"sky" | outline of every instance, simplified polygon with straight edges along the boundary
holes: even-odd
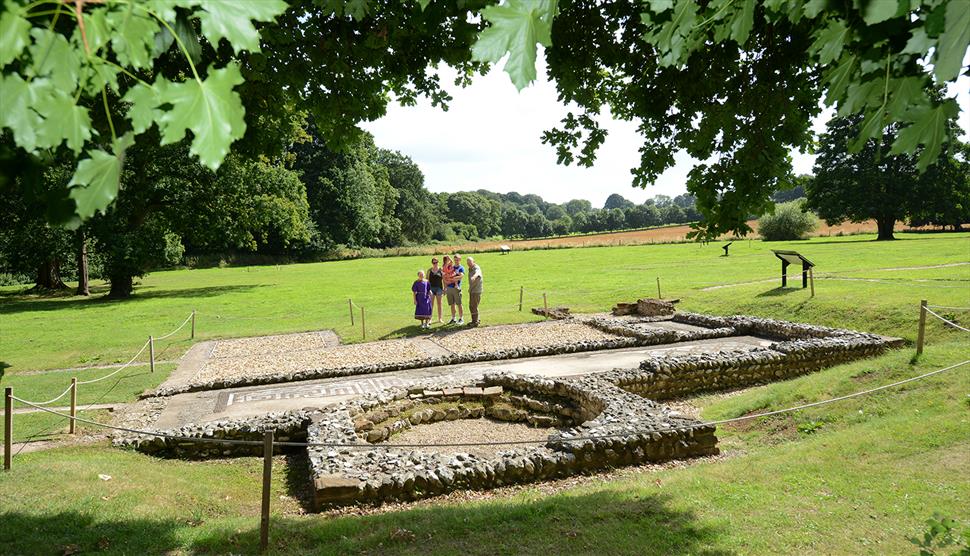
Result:
[[[656,183],[646,189],[633,188],[630,169],[638,165],[640,140],[633,123],[616,120],[601,114],[600,123],[608,132],[606,142],[600,147],[595,165],[591,168],[557,165],[554,147],[540,143],[542,132],[557,125],[569,109],[558,101],[554,85],[546,77],[544,58],[540,57],[537,69],[539,80],[519,93],[497,63],[486,76],[478,76],[468,88],[453,86],[455,71],[447,67],[440,68],[441,82],[453,97],[447,112],[435,107],[426,99],[420,99],[416,106],[404,107],[392,102],[385,117],[361,126],[374,134],[378,146],[399,151],[411,157],[423,170],[427,187],[436,193],[483,189],[499,192],[535,193],[551,202],[561,203],[576,198],[589,200],[600,208],[611,193],[618,193],[637,203],[659,194],[674,196],[686,192],[686,178],[695,161],[683,152],[676,156],[677,164],[661,175]],[[970,78],[962,77],[955,87],[962,92],[958,97],[961,106],[961,129],[970,134]],[[811,173],[814,156],[792,152],[795,173]],[[832,112],[828,110],[812,124],[816,132],[821,132]]]

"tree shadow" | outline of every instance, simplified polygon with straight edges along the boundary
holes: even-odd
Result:
[[[690,554],[723,555],[730,552],[713,547],[724,532],[719,527],[701,523],[694,511],[675,508],[670,494],[642,494],[608,488],[582,494],[570,492],[527,500],[505,498],[473,504],[449,503],[416,507],[370,515],[347,515],[275,516],[270,523],[270,553],[281,554],[526,554]],[[187,514],[178,518],[104,518],[95,510],[39,514],[23,511],[7,511],[0,515],[0,554],[62,554],[73,553],[142,554],[182,553],[257,554],[259,542],[259,515],[249,515],[250,527],[239,528],[239,519],[207,522],[206,515]]]
[[[105,296],[78,297],[68,300],[63,298],[72,296],[44,297],[40,298],[21,294],[14,296],[9,296],[0,303],[0,314],[12,314],[26,312],[39,312],[69,309],[79,309],[129,304],[156,299],[171,299],[184,298],[188,299],[209,297],[231,293],[247,293],[258,288],[270,287],[270,284],[252,284],[248,285],[216,286],[194,288],[142,291],[151,287],[137,287],[135,293],[132,297],[124,299],[112,299]]]
[[[804,288],[798,287],[778,287],[759,293],[754,297],[776,297],[783,296],[802,291],[804,290]]]
[[[4,361],[0,361],[0,380],[1,382],[5,374],[6,370],[12,366]]]

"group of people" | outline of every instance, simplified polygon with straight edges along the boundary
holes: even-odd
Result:
[[[462,264],[462,256],[457,254],[453,257],[445,256],[440,267],[438,257],[431,258],[431,267],[426,271],[418,270],[417,279],[412,286],[412,292],[415,309],[414,317],[421,322],[421,329],[427,329],[431,327],[433,308],[437,306],[437,321],[442,324],[442,297],[445,297],[451,310],[451,319],[448,324],[464,325],[464,312],[462,302],[462,283],[467,280],[468,305],[471,318],[468,326],[476,326],[480,325],[479,314],[479,306],[483,290],[483,276],[481,267],[477,265],[472,257],[467,258],[467,269]]]

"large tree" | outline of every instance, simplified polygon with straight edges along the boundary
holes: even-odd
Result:
[[[966,186],[959,187],[957,183],[961,174],[965,184],[966,164],[952,156],[956,148],[943,150],[933,170],[921,174],[917,168],[918,160],[917,155],[895,155],[890,152],[891,147],[898,133],[894,128],[881,136],[879,140],[871,139],[865,142],[860,151],[851,153],[846,143],[858,134],[863,118],[857,116],[832,119],[819,141],[814,171],[816,176],[806,184],[807,205],[830,224],[836,224],[847,220],[857,222],[873,219],[877,222],[878,240],[893,240],[895,222],[920,214],[921,207],[927,207],[924,198],[933,199],[933,203],[953,204],[962,196],[966,200]]]
[[[424,186],[424,176],[420,168],[411,158],[397,151],[378,149],[375,161],[386,169],[390,184],[397,192],[397,200],[394,210],[394,216],[400,222],[401,234],[404,240],[416,243],[428,242],[440,224],[441,218],[435,209],[434,198]]]

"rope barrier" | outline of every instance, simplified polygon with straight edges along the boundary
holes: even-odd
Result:
[[[950,310],[955,310],[970,311],[970,307],[955,307],[949,306],[931,305],[927,305],[928,308],[932,308]]]
[[[193,315],[191,313],[179,326],[167,334],[159,337],[154,338],[157,341],[164,340],[170,337],[179,331],[187,325],[191,320]]]
[[[48,405],[59,400],[71,391],[72,385],[69,385],[61,394],[56,397],[46,401],[42,402],[32,402],[33,404],[38,405]]]
[[[970,329],[966,328],[955,323],[941,316],[930,309],[926,308],[926,312],[934,316],[948,325],[966,332],[970,332]]]
[[[110,373],[101,377],[84,381],[78,381],[78,385],[95,383],[108,378],[124,370],[129,366],[149,347],[150,341],[146,341],[145,343],[135,356],[122,366]]]
[[[866,395],[930,377],[969,364],[970,359],[916,376],[873,388],[816,402],[807,403],[783,409],[719,420],[709,421],[682,426],[671,426],[641,431],[633,431],[600,435],[575,436],[562,438],[562,442],[577,442],[629,437],[674,430],[681,431],[742,421],[798,411]],[[423,444],[401,444],[274,442],[276,446],[297,447],[351,448],[364,449],[459,447],[517,445],[532,444],[536,445],[545,444],[549,440],[509,440],[507,441],[493,441]],[[189,437],[115,426],[61,413],[45,407],[41,407],[16,397],[11,397],[16,400],[53,414],[85,423],[119,431],[180,441],[203,442],[244,445],[263,445],[263,441],[224,439],[205,437]]]

